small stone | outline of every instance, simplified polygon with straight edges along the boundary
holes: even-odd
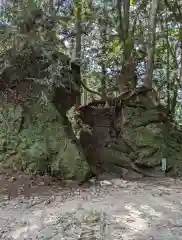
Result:
[[[105,180],[101,181],[100,180],[100,185],[103,186],[112,186],[113,185],[111,181]]]
[[[130,218],[128,218],[125,220],[129,223],[131,223],[135,222],[135,220]]]
[[[24,188],[22,187],[19,188],[19,193],[24,192]]]
[[[124,180],[123,182],[123,179],[117,178],[116,178],[112,180],[112,182],[114,186],[122,188],[127,186]]]
[[[45,183],[42,181],[40,181],[39,184],[41,186],[45,186]]]
[[[50,204],[55,200],[55,196],[51,196],[53,197],[48,198],[45,202],[46,205]]]
[[[9,182],[13,182],[17,180],[16,179],[13,175],[9,180]]]
[[[94,177],[90,179],[89,178],[89,182],[93,184],[96,182],[96,178]]]

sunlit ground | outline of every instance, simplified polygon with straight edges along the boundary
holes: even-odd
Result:
[[[154,239],[159,240],[178,239],[182,239],[182,200],[181,181],[176,182],[169,179],[162,182],[128,182],[117,179],[117,183],[112,186],[106,186],[101,189],[96,191],[95,186],[88,189],[76,190],[69,194],[64,198],[58,193],[49,203],[48,198],[52,196],[39,196],[33,199],[18,198],[5,202],[1,202],[0,217],[1,239],[64,239],[68,240],[75,239],[120,239],[127,240],[132,239],[139,240]]]

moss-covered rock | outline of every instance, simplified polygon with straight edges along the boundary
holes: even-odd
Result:
[[[73,178],[82,181],[87,175],[89,171],[89,167],[82,153],[78,149],[77,147],[68,136],[65,129],[68,126],[64,125],[65,119],[61,117],[51,102],[38,101],[29,105],[26,110],[19,105],[11,104],[7,104],[0,108],[0,160],[5,166],[17,169],[21,169],[28,172],[40,172],[38,173],[50,172],[58,175],[63,178]]]
[[[124,168],[141,173],[146,176],[152,176],[156,177],[160,176],[164,176],[164,170],[162,164],[164,157],[166,160],[167,165],[165,170],[169,175],[169,170],[175,169],[175,171],[182,172],[182,150],[181,146],[182,142],[182,134],[179,132],[170,119],[167,110],[161,105],[154,105],[151,101],[147,100],[147,96],[142,92],[142,101],[138,102],[134,99],[126,100],[124,107],[119,103],[117,98],[110,102],[110,107],[104,106],[102,110],[100,105],[103,102],[99,100],[81,108],[79,114],[82,125],[86,124],[92,128],[92,134],[87,134],[83,133],[80,135],[81,143],[85,151],[85,153],[90,163],[95,166],[98,165],[101,170],[100,172],[105,171],[114,173],[118,172],[121,173],[121,169]],[[92,147],[88,148],[88,142]],[[115,116],[113,113],[115,108]],[[96,175],[99,171],[95,171]]]
[[[169,122],[162,123],[159,118],[158,111],[154,109],[127,108],[127,114],[125,114],[125,121],[130,123],[124,127],[123,136],[129,141],[131,146],[138,152],[138,158],[134,161],[140,166],[154,168],[161,165],[162,158],[166,158],[168,167],[174,166],[180,170],[181,172],[182,168],[182,160],[181,158],[182,154],[181,143],[176,140],[174,136],[177,136],[178,132],[173,129],[172,124]],[[153,121],[155,123],[149,123]]]

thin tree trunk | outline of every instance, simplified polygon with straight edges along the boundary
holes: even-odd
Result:
[[[86,105],[88,102],[88,93],[86,89],[84,87],[82,90],[81,99],[81,103],[82,105]],[[89,82],[89,78],[87,75],[83,77],[82,80],[83,81],[85,86],[87,86],[87,82]],[[83,50],[84,53],[86,50],[84,43],[83,46],[81,47],[85,48]],[[84,37],[83,35],[82,40],[84,42]]]
[[[170,67],[169,63],[170,65],[169,59],[170,61],[169,57],[170,57],[169,53],[169,49],[167,47],[167,58],[166,73],[167,88],[167,105],[169,110],[170,108],[170,101],[171,103],[170,99],[171,101],[170,96],[171,85],[170,82],[170,78],[169,65]],[[167,42],[168,44],[168,28],[167,30],[167,37],[166,35]]]
[[[149,28],[148,39],[148,51],[147,68],[147,77],[145,77],[144,81],[144,85],[148,87],[148,88],[152,88],[152,81],[154,66],[154,56],[155,50],[156,32],[156,25],[157,11],[159,3],[159,0],[153,0],[152,3],[152,5],[150,15],[148,27]]]
[[[181,49],[180,59],[181,63],[180,70],[180,87],[182,84],[182,25],[181,23],[180,32],[180,38],[179,36],[180,40],[180,49],[181,47],[180,51]]]
[[[121,93],[128,90],[135,88],[136,84],[135,82],[134,84],[134,75],[135,65],[134,58],[131,53],[132,53],[133,47],[133,36],[129,36],[132,35],[128,33],[130,33],[129,19],[130,17],[130,1],[128,0],[120,1],[122,0],[117,0],[117,13],[119,21],[118,28],[118,33],[120,41],[120,44],[123,45],[123,55],[121,58],[122,65],[121,68],[122,68],[121,73],[118,84],[119,84],[119,88]],[[122,8],[123,10],[123,17],[122,14]],[[132,30],[132,34],[135,34],[133,32]]]
[[[173,97],[171,103],[171,109],[170,109],[172,120],[175,116],[175,113],[177,101],[178,92],[178,88],[175,80],[174,80],[173,95]]]
[[[123,40],[123,22],[121,9],[122,5],[122,0],[117,0],[117,2],[116,9],[119,22],[118,25],[118,36],[119,34],[120,44]]]
[[[101,61],[102,72],[101,85],[101,90],[102,98],[105,99],[106,99],[106,94],[107,96],[106,89],[106,74],[105,57],[104,57],[106,54],[106,50],[107,50],[105,46],[105,45],[107,41],[107,8],[106,3],[104,3],[103,14],[103,19],[101,16],[100,21],[100,33],[102,41],[102,55],[103,57]]]
[[[128,42],[129,32],[129,25],[130,9],[130,0],[124,0],[123,5],[124,14],[123,21],[123,28],[124,40],[123,38],[124,44],[124,62],[127,61],[131,53],[131,50],[127,43]]]
[[[76,6],[77,10],[76,11],[76,43],[75,58],[80,60],[81,56],[81,40],[82,36],[81,27],[81,9],[82,11],[80,2],[79,0]]]
[[[75,59],[77,59],[81,64],[81,43],[82,37],[81,20],[81,10],[82,12],[81,1],[79,0],[78,1],[77,0],[75,4],[76,10],[76,40],[75,55]],[[80,89],[80,95],[78,96],[77,97],[77,104],[78,106],[81,105],[81,88]]]
[[[171,89],[170,78],[170,74],[169,70],[170,66],[170,56],[169,49],[167,46],[167,57],[166,70],[166,74],[167,90],[167,106],[168,110],[171,110],[171,100],[170,95]],[[166,33],[167,31],[166,38],[166,45],[168,46],[169,37],[168,30],[168,25],[166,21]],[[167,11],[166,13],[166,20],[167,18]],[[162,30],[164,31],[163,27]]]

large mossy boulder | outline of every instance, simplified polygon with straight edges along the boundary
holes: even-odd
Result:
[[[162,169],[162,158],[165,158],[167,161],[167,167],[166,172],[170,169],[177,169],[180,173],[182,170],[182,158],[181,160],[182,152],[181,144],[182,142],[182,135],[180,132],[173,124],[170,120],[163,121],[161,118],[161,113],[156,108],[146,109],[139,108],[135,108],[127,107],[125,113],[125,122],[124,126],[123,137],[128,140],[133,149],[137,153],[134,161],[138,166],[142,167],[146,167],[156,169]],[[177,138],[179,134],[181,139]]]
[[[139,173],[146,176],[152,176],[156,177],[164,176],[164,174],[174,175],[181,174],[182,170],[182,150],[181,146],[182,142],[182,133],[176,127],[167,114],[165,108],[161,105],[156,106],[147,98],[147,94],[138,92],[137,96],[138,100],[136,102],[136,95],[132,98],[126,97],[126,102],[122,103],[113,100],[114,104],[111,102],[110,107],[102,105],[102,100],[94,101],[88,105],[81,107],[78,116],[83,125],[85,124],[92,129],[91,135],[89,132],[82,131],[80,136],[82,145],[89,162],[93,165],[94,172],[99,174],[97,170],[115,173],[122,175],[123,169]],[[166,169],[162,165],[163,159],[166,159]],[[99,168],[94,169],[98,164]]]
[[[66,179],[76,179],[82,181],[89,174],[89,167],[82,153],[73,141],[68,135],[66,129],[69,126],[65,123],[65,119],[60,115],[51,102],[44,103],[40,101],[28,105],[30,106],[25,108],[19,105],[12,104],[6,104],[0,108],[0,161],[3,166],[9,167],[15,169],[21,169],[28,172],[37,173],[41,173],[50,172]]]
[[[20,51],[14,48],[7,50],[2,57],[4,63],[8,62],[8,66],[1,71],[0,78],[1,85],[0,94],[0,161],[3,166],[35,173],[43,173],[47,172],[65,179],[76,179],[81,181],[85,179],[89,172],[89,166],[82,153],[82,151],[73,134],[72,129],[66,115],[67,111],[75,104],[80,94],[79,90],[80,78],[80,67],[69,59],[69,57],[60,52],[57,47],[42,40],[35,42],[28,39],[22,44]]]

